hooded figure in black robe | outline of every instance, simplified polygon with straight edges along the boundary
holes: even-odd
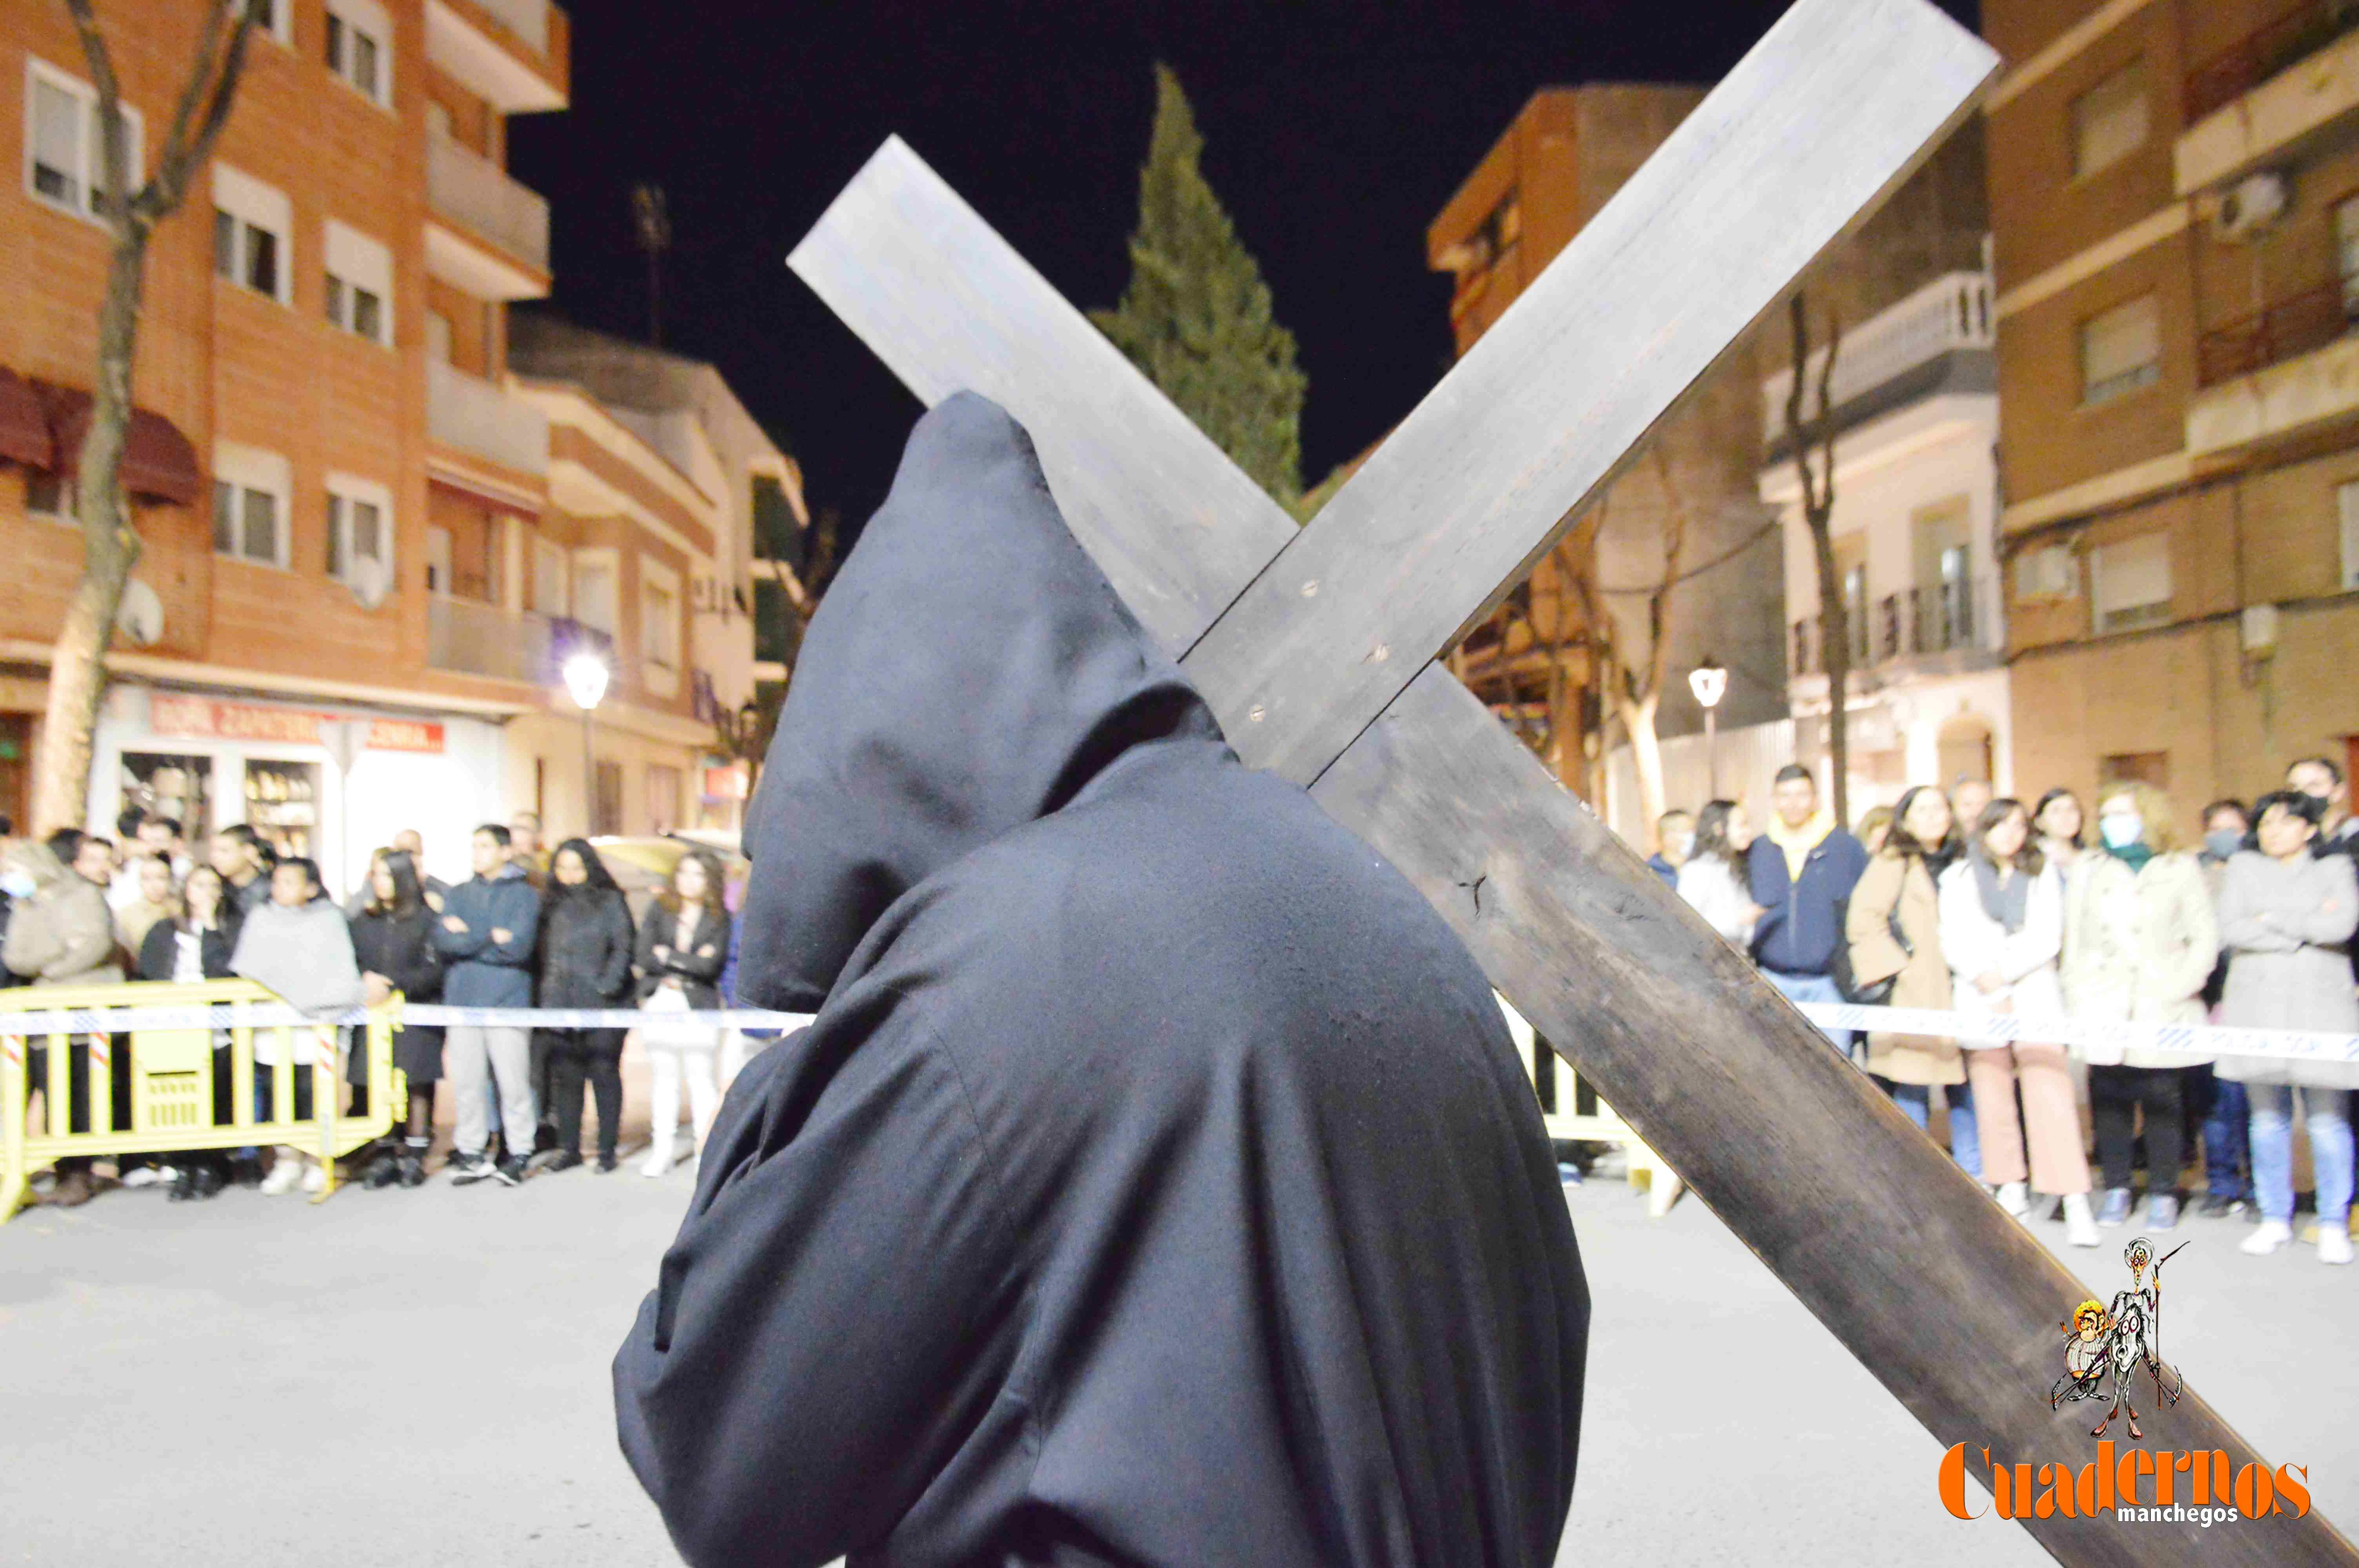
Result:
[[[1573,1481],[1589,1302],[1552,1151],[1486,979],[1412,885],[1289,783],[1240,766],[1199,694],[1137,624],[1062,524],[1026,433],[993,403],[962,393],[919,420],[892,489],[813,618],[751,815],[740,996],[817,1020],[754,1060],[732,1087],[703,1152],[692,1206],[614,1368],[621,1446],[696,1568],[854,1563],[1462,1568],[1553,1562]]]

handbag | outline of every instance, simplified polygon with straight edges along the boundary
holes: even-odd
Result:
[[[1831,976],[1840,994],[1853,1004],[1879,1007],[1888,1005],[1900,972],[1862,986],[1856,979],[1852,968],[1849,940],[1838,939],[1831,965]],[[1914,958],[1914,948],[1898,924],[1897,904],[1886,915],[1887,933],[1908,958]],[[1847,926],[1847,899],[1842,906]]]

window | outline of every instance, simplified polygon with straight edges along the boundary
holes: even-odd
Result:
[[[568,614],[568,556],[561,546],[543,537],[533,540],[532,580],[533,597],[532,610],[545,616],[560,619]]]
[[[291,232],[291,205],[284,192],[216,160],[213,171],[214,224],[214,271],[219,276],[286,304],[292,302],[287,237]]]
[[[392,346],[392,266],[389,249],[374,239],[331,219],[325,225],[323,239],[326,271],[325,311],[331,324],[386,347]]]
[[[357,570],[361,562],[375,562],[379,584],[390,584],[393,550],[390,492],[370,481],[332,474],[329,476],[327,494],[327,573],[331,578],[359,587],[363,583]]]
[[[649,763],[647,772],[647,784],[650,818],[650,831],[658,836],[668,834],[680,824],[679,808],[684,775],[679,767]]]
[[[623,784],[622,764],[618,762],[601,760],[596,762],[592,808],[592,832],[593,836],[610,836],[621,833],[623,823]]]
[[[2334,212],[2338,270],[2346,322],[2359,319],[2359,196],[2339,202]]]
[[[282,455],[226,441],[216,441],[213,470],[213,537],[216,553],[254,563],[284,568],[288,565],[287,535],[288,497],[291,490],[289,463]]]
[[[2149,124],[2148,98],[2144,63],[2140,59],[2114,72],[2072,103],[2070,111],[2074,177],[2083,178],[2113,166],[2147,142]]]
[[[445,315],[429,310],[427,314],[425,334],[428,359],[432,362],[448,365],[451,358],[451,323]]]
[[[96,92],[86,83],[36,59],[28,58],[27,70],[25,152],[27,189],[38,199],[80,216],[96,216],[103,168],[103,147],[98,122]],[[128,177],[135,186],[142,177],[143,123],[137,111],[125,104],[122,113],[128,137]]]
[[[2093,600],[2095,629],[2100,634],[2160,623],[2168,619],[2172,589],[2169,535],[2156,533],[2100,546],[2093,556]]]
[[[2359,483],[2343,485],[2338,491],[2340,519],[2341,587],[2345,590],[2359,589]]]
[[[2079,591],[2077,561],[2070,546],[2053,545],[2027,551],[2016,561],[2016,598],[2022,601],[2049,600],[2073,598]]]
[[[679,656],[679,603],[676,586],[649,581],[642,586],[641,654],[648,666],[661,671],[677,672]]]
[[[754,657],[758,663],[787,664],[792,646],[793,611],[782,583],[767,577],[754,579]]]
[[[2158,380],[2161,348],[2158,296],[2147,294],[2083,321],[2078,330],[2085,406],[2098,405],[2155,384]]]
[[[332,72],[375,103],[386,105],[390,101],[390,44],[392,30],[389,16],[370,0],[332,0],[326,19],[325,47],[326,63]]]
[[[614,638],[617,631],[618,601],[615,580],[616,568],[611,553],[584,553],[576,557],[573,563],[573,616],[584,625]]]
[[[69,524],[77,524],[78,497],[73,481],[55,474],[28,470],[26,479],[26,506],[27,513],[36,517]]]
[[[255,30],[270,36],[282,44],[290,44],[292,37],[291,11],[293,0],[248,0],[247,8]]]

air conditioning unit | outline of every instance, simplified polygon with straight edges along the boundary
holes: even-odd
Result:
[[[2016,567],[2017,598],[2020,600],[2056,600],[2071,598],[2078,593],[2077,559],[2069,546],[2054,545],[2027,551],[2017,558]]]
[[[2225,243],[2240,243],[2252,239],[2273,224],[2290,207],[2292,196],[2290,181],[2283,173],[2266,171],[2247,176],[2220,197],[2212,221],[2215,236]]]

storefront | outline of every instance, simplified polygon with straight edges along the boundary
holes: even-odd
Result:
[[[191,842],[232,824],[245,822],[283,854],[312,857],[340,899],[360,884],[370,851],[403,828],[417,828],[426,843],[428,870],[447,879],[465,877],[468,837],[480,821],[506,817],[499,798],[503,739],[498,726],[483,720],[380,709],[282,703],[241,694],[216,695],[122,685],[110,693],[95,736],[90,820],[109,825],[133,806],[179,818]],[[337,749],[352,743],[349,771],[340,764]]]

